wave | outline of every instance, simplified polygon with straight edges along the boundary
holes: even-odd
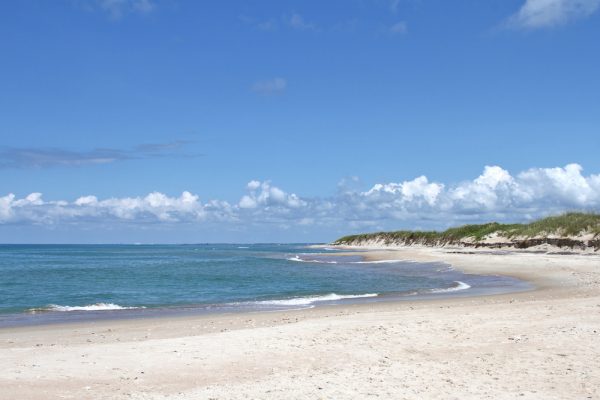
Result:
[[[458,291],[465,290],[471,288],[471,286],[463,282],[459,281],[454,281],[454,286],[447,288],[432,289],[428,292],[433,293],[445,293]]]
[[[372,293],[356,295],[340,295],[333,293],[327,295],[302,297],[287,299],[276,300],[258,301],[254,304],[270,305],[285,306],[305,306],[311,305],[316,302],[333,301],[346,299],[363,298],[376,297],[379,295],[376,293]]]
[[[96,303],[91,305],[79,306],[67,306],[51,304],[46,307],[40,308],[34,308],[27,310],[32,313],[39,312],[58,311],[58,312],[81,311],[100,311],[119,310],[138,309],[142,309],[147,307],[131,307],[121,306],[117,304],[111,303]]]
[[[406,260],[390,259],[386,260],[364,261],[341,261],[329,260],[331,261],[316,259],[305,259],[301,258],[297,255],[293,257],[287,258],[288,261],[303,262],[311,263],[334,264],[342,263],[345,264],[378,264],[399,263],[403,263],[412,262],[414,261]]]
[[[336,264],[338,263],[338,261],[331,260],[333,261],[318,260],[302,259],[297,255],[294,257],[287,258],[288,261],[302,262],[313,263]]]

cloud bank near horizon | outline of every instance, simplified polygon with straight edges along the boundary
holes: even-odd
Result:
[[[349,189],[342,184],[335,195],[323,198],[303,197],[274,186],[268,181],[252,181],[247,184],[246,192],[236,203],[220,200],[201,200],[199,196],[186,191],[176,198],[159,192],[154,192],[142,197],[130,197],[99,199],[93,195],[82,196],[72,201],[60,200],[45,200],[41,193],[32,193],[22,199],[10,194],[0,197],[0,224],[43,225],[74,224],[80,225],[125,224],[131,226],[187,224],[230,226],[267,226],[271,229],[286,229],[293,226],[334,227],[342,229],[381,229],[396,226],[417,226],[438,227],[448,224],[497,220],[526,220],[570,210],[600,211],[600,174],[584,175],[582,166],[570,163],[564,167],[546,168],[532,168],[513,175],[499,166],[487,166],[477,178],[455,184],[432,182],[425,176],[402,182],[377,183],[365,191]]]

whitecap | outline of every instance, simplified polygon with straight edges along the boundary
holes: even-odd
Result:
[[[430,293],[445,293],[458,291],[465,290],[471,288],[471,286],[463,282],[459,281],[454,281],[454,286],[447,288],[430,289]]]
[[[334,264],[336,264],[339,262],[337,261],[330,261],[320,260],[302,259],[297,255],[294,257],[287,258],[288,261],[302,262],[313,263]]]
[[[146,307],[131,307],[121,306],[117,304],[111,303],[96,303],[92,304],[83,306],[70,306],[51,304],[46,307],[40,308],[35,308],[28,310],[31,312],[56,311],[60,312],[79,311],[100,311],[119,310],[138,309],[142,309]]]
[[[300,297],[296,298],[275,300],[259,301],[255,302],[255,304],[269,305],[286,306],[294,306],[311,305],[317,302],[333,301],[346,299],[363,298],[376,297],[379,295],[376,293],[372,293],[356,295],[340,295],[333,293],[327,295]]]
[[[313,259],[302,258],[297,255],[293,257],[287,258],[288,261],[303,262],[311,263],[334,264],[342,263],[345,264],[381,264],[404,263],[413,263],[416,262],[411,260],[389,259],[382,260],[362,261],[345,261],[341,260],[339,261],[335,260]]]

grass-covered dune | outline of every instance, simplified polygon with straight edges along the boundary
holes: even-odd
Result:
[[[437,231],[404,231],[380,232],[345,236],[337,240],[332,244],[358,246],[373,243],[385,245],[410,245],[415,244],[433,246],[456,245],[479,247],[502,247],[506,246],[524,248],[545,244],[554,245],[560,247],[575,247],[600,249],[600,214],[571,212],[562,215],[549,217],[526,224],[502,224],[494,222],[483,224],[474,224],[451,228],[441,232]]]

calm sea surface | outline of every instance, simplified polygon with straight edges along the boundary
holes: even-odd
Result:
[[[365,263],[359,253],[354,256],[339,256],[335,250],[312,249],[305,245],[290,244],[282,245],[215,245],[0,245],[0,326],[112,317],[148,316],[160,312],[217,312],[271,310],[310,307],[317,305],[362,301],[380,301],[389,299],[465,294],[489,291],[499,292],[526,289],[526,284],[510,278],[468,275],[452,270],[448,265],[436,263],[390,262]]]

